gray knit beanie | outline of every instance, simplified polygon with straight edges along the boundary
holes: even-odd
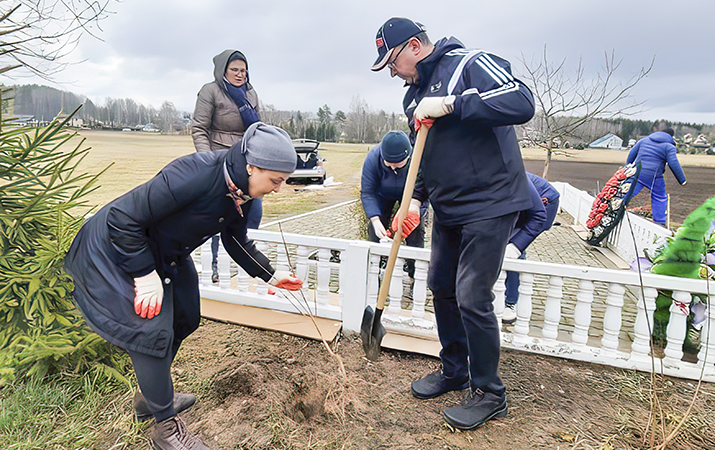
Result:
[[[290,138],[287,132],[282,129],[259,121],[252,124],[244,133],[241,143],[241,151],[244,155],[247,163],[262,169],[287,173],[291,173],[295,170],[297,163],[297,155]]]

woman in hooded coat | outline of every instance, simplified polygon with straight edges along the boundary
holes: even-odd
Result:
[[[240,141],[246,129],[254,123],[260,120],[258,95],[249,80],[247,59],[242,52],[235,50],[225,50],[213,58],[214,68],[214,81],[206,84],[199,91],[192,120],[191,132],[196,152],[206,152],[219,149],[226,149]],[[262,216],[262,201],[256,198],[247,214],[248,220],[248,228],[258,229]],[[219,238],[215,235],[212,239],[212,282],[218,283],[217,259]]]
[[[177,413],[193,404],[196,398],[189,394],[174,394],[170,367],[182,341],[199,327],[200,305],[198,277],[190,253],[208,238],[219,233],[229,254],[249,275],[260,278],[276,287],[297,290],[303,282],[284,271],[274,271],[268,260],[247,237],[246,212],[253,201],[279,189],[296,166],[295,152],[288,134],[280,128],[257,122],[247,129],[242,141],[229,149],[191,154],[172,161],[153,178],[103,207],[84,224],[74,240],[65,259],[65,269],[74,278],[76,303],[92,329],[109,342],[126,350],[131,357],[141,393],[137,393],[134,404],[138,419],[156,418],[157,424],[152,435],[156,449],[206,449],[201,442],[187,431]]]

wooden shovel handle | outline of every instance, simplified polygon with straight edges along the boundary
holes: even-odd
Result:
[[[419,168],[429,128],[423,124],[420,128],[417,133],[415,144],[411,158],[410,165],[399,209],[397,213],[398,221],[398,226],[393,236],[393,241],[377,299],[376,309],[383,310],[388,293],[395,264],[398,252],[402,239],[402,227],[411,201],[415,183]]]

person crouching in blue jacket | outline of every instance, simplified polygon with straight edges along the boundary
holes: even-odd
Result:
[[[370,221],[368,228],[368,239],[373,242],[379,242],[383,239],[390,237],[387,230],[391,222],[392,213],[396,205],[400,203],[405,185],[412,151],[412,147],[406,134],[401,131],[388,131],[379,144],[371,149],[363,163],[361,179],[361,200],[366,216]],[[423,202],[420,209],[421,219],[414,229],[405,240],[408,246],[423,248],[425,232],[423,223],[427,210],[427,202]],[[410,278],[414,278],[414,260],[407,260],[404,266]]]
[[[665,227],[666,221],[667,199],[667,192],[664,177],[665,167],[667,163],[680,185],[685,185],[687,180],[678,160],[674,137],[674,131],[666,121],[661,120],[654,123],[652,134],[639,140],[630,151],[626,163],[641,162],[641,169],[633,196],[634,198],[644,187],[650,190],[653,221]]]
[[[559,209],[560,194],[547,180],[537,175],[527,172],[533,205],[530,209],[520,212],[512,235],[505,251],[505,258],[526,259],[526,248],[543,232],[551,228]],[[516,305],[518,301],[519,277],[519,272],[507,271],[505,299],[505,307],[502,319],[503,323],[510,324],[516,320]]]
[[[140,389],[134,399],[135,412],[138,420],[157,419],[151,438],[156,449],[208,449],[198,438],[189,433],[177,414],[195,403],[195,397],[189,394],[174,393],[170,367],[183,340],[199,327],[200,303],[198,277],[190,252],[219,232],[227,252],[249,275],[260,278],[277,287],[292,290],[300,289],[303,282],[286,271],[274,271],[267,259],[247,236],[247,212],[253,200],[278,190],[295,168],[296,162],[295,150],[287,133],[279,128],[257,121],[247,129],[242,140],[228,149],[190,154],[172,161],[153,178],[104,206],[84,224],[75,238],[65,258],[65,271],[73,277],[75,301],[91,328],[108,342],[126,350],[132,361]]]

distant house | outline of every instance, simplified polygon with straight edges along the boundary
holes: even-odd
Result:
[[[623,139],[611,133],[609,133],[604,136],[594,141],[589,144],[589,148],[613,149],[622,150]]]
[[[23,126],[21,127],[36,125],[37,121],[33,115],[17,115],[8,120],[14,125]]]

